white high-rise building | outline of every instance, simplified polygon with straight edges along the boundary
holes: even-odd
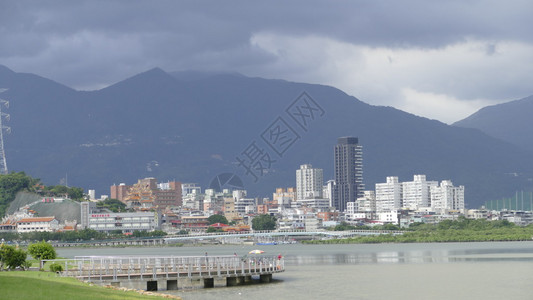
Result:
[[[322,198],[323,186],[323,169],[313,168],[311,164],[305,164],[301,165],[299,170],[296,170],[296,183],[297,199],[313,199]]]
[[[333,204],[334,194],[335,184],[335,180],[328,180],[324,186],[323,187],[323,197],[329,200],[330,201],[329,206],[331,207],[335,206]]]
[[[386,177],[386,183],[376,183],[375,187],[376,209],[379,212],[396,210],[402,208],[402,183],[399,182],[398,177],[394,176]]]
[[[432,186],[430,191],[431,193],[431,206],[433,210],[439,213],[444,213],[450,210],[457,210],[459,211],[464,210],[464,186],[454,187],[451,180],[445,180],[440,183],[440,186]]]
[[[431,196],[430,191],[431,187],[435,187],[439,185],[437,181],[426,181],[426,175],[414,175],[413,181],[407,182],[402,182],[402,191],[403,195],[402,200],[402,208],[411,209],[416,210],[423,207],[431,207]]]

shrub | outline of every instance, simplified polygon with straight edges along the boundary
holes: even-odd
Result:
[[[53,263],[48,267],[50,267],[50,271],[53,272],[62,272],[63,270],[63,266],[61,264],[57,263]]]
[[[32,262],[31,262],[27,260],[23,263],[23,265],[22,266],[24,270],[30,270],[28,269],[32,266]]]

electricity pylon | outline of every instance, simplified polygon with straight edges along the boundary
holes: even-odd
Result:
[[[2,112],[2,107],[4,106],[9,109],[9,101],[0,98],[0,174],[8,174],[8,172],[5,152],[4,147],[4,141],[3,136],[4,130],[7,134],[11,132],[11,128],[3,125],[3,120],[9,121],[10,117],[10,115],[6,113]],[[2,93],[6,91],[8,89],[0,89],[0,93]]]

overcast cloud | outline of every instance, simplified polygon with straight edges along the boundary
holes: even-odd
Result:
[[[0,63],[18,72],[36,73],[77,89],[98,89],[154,67],[160,67],[166,71],[191,70],[237,71],[246,75],[332,85],[370,104],[391,106],[419,115],[449,123],[462,119],[484,106],[533,95],[533,28],[530,21],[533,14],[533,4],[527,0],[492,1],[488,0],[429,1],[425,0],[390,1],[228,1],[70,1],[48,1],[0,0]]]

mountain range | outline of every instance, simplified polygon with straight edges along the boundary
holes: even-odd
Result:
[[[465,200],[468,207],[477,207],[485,201],[513,195],[517,190],[530,189],[533,176],[533,148],[521,143],[519,132],[516,139],[506,139],[491,130],[490,119],[472,116],[452,126],[407,113],[391,107],[373,106],[330,86],[248,77],[235,73],[166,72],[157,67],[102,89],[93,91],[78,91],[48,79],[33,74],[17,73],[0,64],[0,88],[8,88],[0,97],[10,101],[9,108],[2,106],[2,112],[10,114],[11,119],[3,124],[11,127],[11,134],[4,134],[5,149],[9,171],[23,171],[47,184],[64,184],[97,190],[97,194],[108,194],[110,185],[122,183],[133,184],[140,178],[155,177],[161,182],[168,180],[199,183],[205,189],[221,174],[234,174],[241,179],[250,196],[270,197],[276,187],[295,186],[295,171],[303,163],[324,169],[324,179],[333,179],[333,148],[340,136],[356,136],[363,147],[364,180],[368,189],[374,189],[374,183],[385,182],[387,176],[399,176],[401,181],[411,181],[414,174],[426,174],[429,180],[452,180],[454,185],[465,185]],[[530,126],[522,131],[523,136],[531,135]],[[468,119],[484,120],[476,125]]]
[[[453,124],[453,125],[468,128],[476,128],[492,136],[521,147],[529,151],[533,151],[533,120],[532,116],[533,110],[533,95],[525,98],[500,104],[485,107],[468,117]]]

